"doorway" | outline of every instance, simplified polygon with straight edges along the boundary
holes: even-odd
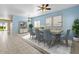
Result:
[[[12,21],[8,20],[4,21],[6,20],[2,20],[1,22],[0,20],[0,31],[6,31],[10,32],[12,29]]]

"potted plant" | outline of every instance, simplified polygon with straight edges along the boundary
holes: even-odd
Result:
[[[75,19],[74,24],[73,22],[72,30],[74,34],[73,40],[78,41],[79,41],[79,19]]]
[[[33,25],[31,24],[29,24],[29,31],[32,31]]]
[[[33,27],[33,25],[31,24],[29,24],[29,28],[32,29]]]

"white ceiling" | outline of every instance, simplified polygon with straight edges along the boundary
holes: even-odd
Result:
[[[52,12],[58,11],[64,9],[69,8],[77,5],[74,4],[52,4],[48,7],[51,7],[51,11],[43,12],[43,13],[40,11],[38,11],[38,6],[37,8],[38,4],[0,4],[0,17],[8,17],[8,15],[14,15],[25,16],[29,17],[36,16],[47,13]]]

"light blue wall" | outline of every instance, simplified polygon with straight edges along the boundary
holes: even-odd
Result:
[[[33,25],[35,20],[40,20],[41,24],[41,25],[45,25],[46,19],[46,17],[53,16],[62,15],[63,19],[63,27],[64,33],[65,33],[67,29],[72,29],[72,25],[74,20],[77,18],[79,18],[79,4],[78,6],[66,9],[56,12],[52,13],[54,12],[47,14],[35,17],[32,18],[32,23]],[[72,34],[72,30],[71,33]],[[71,36],[72,36],[73,35],[71,35]]]
[[[27,18],[22,16],[13,16],[13,22],[12,27],[12,31],[18,33],[19,28],[18,23],[21,21],[27,21]]]

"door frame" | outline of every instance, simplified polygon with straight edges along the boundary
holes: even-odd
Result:
[[[11,30],[11,28],[10,24],[12,23],[12,20],[8,20],[2,19],[4,20],[0,20],[0,22],[6,22],[7,24],[7,29],[9,33]]]

